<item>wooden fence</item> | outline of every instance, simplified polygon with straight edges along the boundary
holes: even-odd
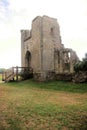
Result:
[[[33,69],[30,67],[21,67],[15,66],[17,67],[12,67],[6,70],[2,75],[2,81],[8,82],[9,81],[14,80],[18,81],[20,76],[22,79],[23,77],[23,75],[26,74],[28,75],[33,74]]]

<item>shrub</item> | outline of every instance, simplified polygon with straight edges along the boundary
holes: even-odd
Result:
[[[82,61],[80,61],[74,65],[74,68],[75,72],[83,71],[87,71],[87,55],[86,53],[85,58],[84,57]]]
[[[20,73],[21,77],[24,79],[28,79],[33,77],[33,73],[29,73],[28,70],[25,69],[25,70]]]

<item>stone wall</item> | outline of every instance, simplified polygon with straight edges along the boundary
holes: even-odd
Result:
[[[54,53],[55,49],[54,51],[55,48],[59,49],[62,48],[60,33],[59,26],[56,19],[45,16],[43,18],[43,28],[42,26],[43,30],[43,47],[42,58],[43,62],[42,60],[43,64],[43,71],[54,71]]]
[[[82,71],[75,73],[73,77],[72,82],[77,83],[82,83],[87,82],[87,71]]]
[[[70,73],[65,73],[61,74],[57,74],[55,75],[55,79],[59,81],[72,81],[74,74]]]

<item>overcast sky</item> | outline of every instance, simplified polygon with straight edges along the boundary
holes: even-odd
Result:
[[[79,57],[82,58],[87,51],[87,0],[0,0],[0,67],[9,68],[9,67],[18,65],[19,67],[21,64],[21,47],[20,30],[23,29],[30,29],[31,27],[31,23],[34,18],[39,15],[41,16],[46,15],[57,19],[60,26],[61,35],[62,39],[62,42],[67,48],[71,48],[76,51]]]

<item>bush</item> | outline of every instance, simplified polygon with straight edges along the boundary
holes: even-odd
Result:
[[[25,69],[25,70],[20,73],[21,77],[25,80],[26,79],[33,78],[33,73],[29,73],[28,70]]]
[[[1,74],[6,70],[4,68],[0,68],[0,74]]]
[[[74,65],[74,68],[75,72],[83,71],[87,71],[87,55],[86,53],[85,58],[84,57],[82,61],[80,61]]]

